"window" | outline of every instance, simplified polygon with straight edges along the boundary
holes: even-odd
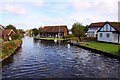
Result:
[[[106,34],[106,37],[110,37],[110,34]]]
[[[106,31],[108,31],[108,24],[106,24]]]
[[[102,35],[104,34],[100,33],[100,37],[102,37]]]

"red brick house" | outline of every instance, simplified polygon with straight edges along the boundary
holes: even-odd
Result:
[[[4,40],[8,41],[11,40],[11,36],[16,33],[11,29],[7,29],[9,30],[2,30],[2,35],[1,36]]]
[[[58,37],[64,38],[63,37],[67,35],[68,35],[69,32],[67,26],[65,25],[62,25],[58,26],[45,26],[43,27],[41,32],[40,33],[40,37],[55,37],[53,38]]]

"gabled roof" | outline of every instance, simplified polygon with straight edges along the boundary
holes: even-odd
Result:
[[[9,30],[2,30],[2,34],[3,36],[8,35],[8,36],[12,33],[10,32],[16,33],[11,29],[7,29]]]
[[[50,32],[48,33],[57,32],[64,32],[66,28],[68,32],[67,26],[65,25],[61,25],[59,26],[45,26],[42,28],[42,32]]]
[[[106,22],[95,22],[97,23],[92,23],[87,27],[90,28],[98,28],[102,27],[105,23]]]
[[[109,24],[111,26],[117,31],[120,32],[120,22],[104,22],[106,23],[97,31],[99,32],[100,31],[102,27],[104,27],[105,24]]]
[[[119,32],[120,32],[120,22],[108,22],[108,24],[109,24]]]

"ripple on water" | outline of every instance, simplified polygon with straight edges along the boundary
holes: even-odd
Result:
[[[120,61],[116,60],[118,59],[113,59],[91,52],[87,50],[82,49],[75,46],[70,46],[70,48],[66,48],[67,44],[65,45],[61,43],[57,45],[57,43],[49,42],[47,42],[33,41],[33,39],[29,37],[25,37],[24,39],[23,37],[23,43],[21,51],[14,55],[13,59],[11,59],[12,61],[4,66],[3,65],[2,75],[3,73],[3,78],[24,78],[22,77],[31,78],[79,78],[83,77],[100,78],[109,78],[107,77],[114,78],[120,78],[118,74],[120,73]]]

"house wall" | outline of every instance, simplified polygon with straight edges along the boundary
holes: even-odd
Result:
[[[64,31],[64,36],[68,35],[68,33],[69,33],[67,28],[65,28]]]
[[[101,28],[89,28],[87,32],[87,37],[96,37],[97,33],[97,31]]]
[[[115,29],[108,24],[105,24],[103,28],[102,27],[100,31],[106,31],[104,32],[108,31],[110,32],[111,31],[117,31]]]
[[[114,43],[118,43],[118,34],[117,33],[113,33],[113,31],[117,31],[115,29],[108,24],[104,25],[104,27],[100,29],[99,33],[98,31],[97,40],[100,41],[109,42]],[[110,37],[107,36],[108,34],[109,36]],[[102,37],[101,35],[102,33]],[[119,38],[120,38],[120,37],[119,36]]]

